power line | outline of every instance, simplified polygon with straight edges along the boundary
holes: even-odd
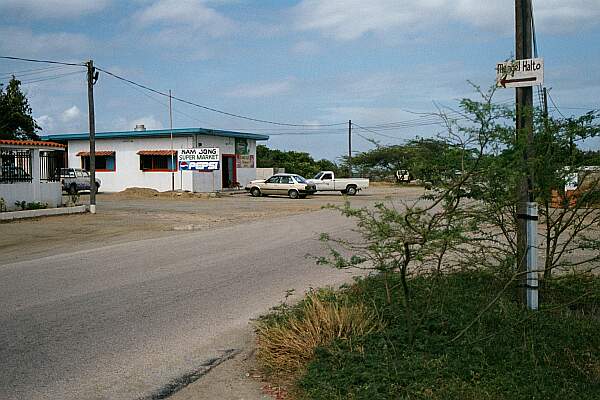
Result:
[[[0,56],[0,59],[23,61],[38,63],[57,64],[61,65],[76,66],[81,66],[85,67],[86,65],[83,63],[71,63],[56,61],[50,60],[46,60],[32,59],[16,57],[6,56]]]
[[[383,134],[379,132],[366,128],[354,123],[352,123],[352,125],[357,127],[358,128],[372,133],[380,136],[397,140],[399,140],[403,141],[405,139],[403,139],[389,135]]]
[[[562,113],[557,105],[554,100],[552,95],[551,94],[549,90],[548,92],[548,96],[554,107],[559,114],[560,114],[562,118],[566,119],[566,118],[563,113]]]
[[[57,75],[38,78],[21,81],[21,84],[25,84],[23,85],[35,83],[52,80],[61,78],[78,74],[80,75],[84,73],[86,71],[74,71],[76,72],[71,72]]]
[[[199,104],[191,101],[176,97],[172,97],[172,99],[180,102],[186,104],[221,114],[236,118],[243,119],[255,122],[284,126],[299,127],[325,127],[345,125],[347,123],[323,124],[296,124],[272,121],[255,118],[232,113]],[[95,68],[115,78],[129,83],[144,89],[168,98],[168,94],[120,76],[99,67]]]
[[[165,107],[165,108],[169,108],[169,107],[168,103],[163,102],[145,91],[134,85],[127,82],[125,82],[128,86],[157,103]],[[177,109],[173,109],[173,112],[180,114],[192,120],[205,124],[206,122],[196,118],[184,112]],[[211,128],[214,129],[218,129],[216,128]]]
[[[269,136],[293,136],[300,135],[304,136],[319,135],[347,135],[347,131],[345,130],[341,130],[337,132],[331,131],[330,132],[324,131],[316,131],[312,132],[310,131],[290,132],[276,133],[269,133]]]
[[[49,72],[54,72],[60,70],[64,70],[68,68],[67,66],[52,66],[48,67],[29,70],[19,71],[0,73],[0,79],[5,79],[14,77],[19,78],[26,76],[43,74]]]

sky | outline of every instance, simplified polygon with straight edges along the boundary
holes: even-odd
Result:
[[[348,152],[348,119],[353,121],[353,151],[358,152],[374,148],[370,138],[382,144],[397,144],[417,136],[426,137],[442,133],[443,126],[426,123],[430,112],[455,110],[463,97],[477,98],[472,84],[485,88],[494,84],[496,63],[514,56],[514,2],[509,0],[276,0],[0,0],[0,55],[81,63],[91,59],[101,68],[128,79],[197,104],[256,119],[299,125],[340,125],[313,127],[298,127],[260,123],[220,114],[174,101],[173,106],[173,128],[198,127],[252,132],[270,135],[268,147],[309,152],[316,158],[334,159]],[[569,116],[600,108],[600,0],[533,0],[538,51],[545,63],[545,84],[554,103],[550,103],[550,113]],[[87,90],[84,68],[0,60],[0,82],[6,83],[14,73],[21,81],[43,135],[87,131]],[[96,132],[133,129],[140,122],[150,129],[169,128],[168,99],[101,73],[95,88]],[[513,101],[514,89],[499,89],[494,100],[500,103]],[[588,145],[598,149],[599,140]]]

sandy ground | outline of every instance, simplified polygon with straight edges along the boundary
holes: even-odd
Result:
[[[160,195],[150,191],[133,195],[118,193],[106,194],[101,192],[97,197],[97,215],[85,214],[56,216],[0,223],[0,264],[33,259],[42,256],[92,248],[97,245],[125,242],[174,235],[197,230],[207,230],[216,227],[248,223],[258,220],[286,215],[306,213],[318,210],[327,204],[343,204],[345,197],[337,193],[318,194],[305,199],[292,200],[286,197],[274,197],[254,198],[245,194],[224,195],[218,198],[197,197],[192,195],[172,196],[168,194]],[[385,186],[371,189],[349,199],[358,206],[385,199],[389,196],[397,196],[399,190],[413,196],[421,191],[417,188],[398,188]],[[78,203],[85,204],[90,200],[83,195]]]

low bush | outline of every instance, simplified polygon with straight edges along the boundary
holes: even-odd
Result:
[[[22,211],[23,210],[28,210],[45,209],[48,207],[48,203],[35,202],[17,201],[16,203],[15,201],[15,206],[20,207]]]
[[[499,291],[503,282],[490,274],[481,272],[461,272],[445,276],[416,277],[413,282],[413,304],[423,319],[412,343],[408,339],[408,330],[404,321],[401,301],[387,302],[382,277],[371,277],[360,281],[344,293],[349,304],[364,304],[366,315],[378,315],[386,324],[377,323],[383,329],[369,329],[356,336],[351,330],[342,338],[330,334],[331,341],[310,341],[311,345],[318,345],[316,350],[303,353],[302,362],[311,361],[299,371],[293,370],[294,362],[282,362],[289,355],[280,348],[263,347],[262,360],[271,360],[269,364],[273,370],[299,376],[292,391],[296,398],[319,399],[600,399],[600,277],[575,275],[546,280],[544,288],[545,298],[542,308],[536,312],[528,311],[514,301],[514,295],[508,290],[464,335],[458,335],[482,310]],[[293,325],[294,340],[314,328],[315,319],[307,326]],[[391,282],[392,296],[399,297],[398,282]],[[277,340],[284,347],[293,339],[287,335]],[[300,341],[293,346],[303,350],[306,342]],[[434,286],[431,279],[444,280]],[[303,318],[295,315],[294,322]]]

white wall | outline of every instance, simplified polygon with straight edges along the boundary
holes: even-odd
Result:
[[[274,169],[272,168],[256,168],[256,179],[265,179],[265,180],[274,175]]]
[[[222,191],[222,178],[221,171],[202,172],[198,171],[192,171],[193,183],[194,192],[204,193],[217,192]]]
[[[0,184],[0,197],[4,199],[6,207],[10,211],[20,209],[16,207],[14,203],[19,201],[47,203],[49,207],[56,207],[62,204],[62,186],[60,182],[19,182],[21,183],[4,184]]]
[[[115,151],[115,171],[107,172],[96,172],[97,177],[101,180],[100,191],[112,192],[121,191],[130,187],[140,187],[151,188],[161,191],[171,190],[171,172],[147,172],[140,170],[138,150],[169,150],[171,146],[170,137],[155,137],[157,138],[113,139],[96,139],[96,151]],[[175,189],[199,192],[209,192],[213,190],[213,173],[215,184],[215,191],[220,191],[222,180],[221,170],[211,173],[188,171],[175,171]],[[235,139],[233,138],[205,135],[191,135],[173,137],[173,148],[216,147],[220,149],[220,154],[235,154]],[[77,152],[89,152],[89,142],[85,140],[71,140],[68,144],[68,157],[69,167],[76,168],[81,168],[81,157],[76,156]],[[243,187],[249,180],[255,179],[255,168],[238,168],[237,173],[237,179]],[[249,140],[249,146],[250,154],[254,155],[256,164],[256,140]]]

